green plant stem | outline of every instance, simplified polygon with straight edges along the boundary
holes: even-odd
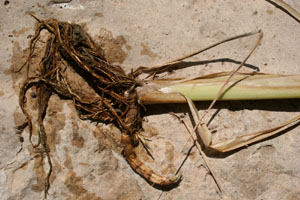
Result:
[[[219,100],[252,100],[275,99],[287,99],[300,98],[300,75],[287,75],[265,74],[242,74],[240,73],[231,80],[221,96]],[[179,80],[157,80],[150,82],[160,89],[142,94],[139,95],[139,99],[142,104],[173,103],[181,103],[185,102],[185,98],[181,94],[185,95],[194,101],[209,101],[213,100],[224,83],[228,76],[228,73],[219,73],[201,77],[196,79],[179,83]]]

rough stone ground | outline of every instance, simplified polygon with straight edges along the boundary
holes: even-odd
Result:
[[[48,168],[37,151],[29,144],[27,130],[22,135],[25,141],[21,143],[15,129],[24,119],[18,104],[18,93],[20,84],[24,77],[10,73],[11,69],[20,67],[25,61],[29,38],[34,34],[33,29],[35,20],[25,13],[31,10],[43,19],[53,17],[58,19],[83,24],[87,30],[105,49],[111,62],[119,63],[128,71],[133,68],[158,64],[191,52],[228,37],[243,33],[260,29],[264,31],[264,39],[248,63],[258,67],[264,73],[299,74],[300,23],[266,1],[260,0],[238,1],[178,0],[135,1],[111,0],[74,0],[67,3],[56,3],[60,1],[34,0],[30,1],[10,0],[0,4],[0,56],[1,83],[0,88],[1,103],[0,108],[0,198],[13,200],[22,199],[43,199],[43,179]],[[45,122],[49,140],[53,165],[53,172],[48,199],[168,199],[240,199],[273,200],[280,199],[293,200],[300,199],[300,129],[297,127],[271,139],[256,144],[229,155],[209,158],[210,163],[221,183],[223,190],[223,194],[218,193],[217,187],[203,165],[203,161],[196,148],[190,150],[191,141],[183,148],[188,135],[183,125],[167,113],[172,111],[180,115],[189,123],[188,109],[186,105],[161,105],[149,106],[144,125],[144,135],[152,139],[148,143],[155,158],[153,162],[140,147],[139,156],[151,167],[162,174],[173,174],[189,151],[190,155],[181,169],[184,178],[178,187],[168,191],[162,191],[151,186],[132,170],[120,154],[120,132],[111,125],[97,124],[79,120],[71,103],[52,95]],[[218,113],[209,125],[216,141],[225,140],[233,136],[268,128],[299,114],[300,104],[298,100],[281,100],[277,101],[243,102],[223,102],[217,104]],[[241,61],[254,43],[255,36],[228,43],[190,59],[194,61],[213,60],[217,61],[202,65],[194,66],[188,69],[180,70],[170,76],[187,76],[229,70],[238,66],[233,61]],[[288,0],[287,2],[299,11],[300,1]],[[197,103],[199,109],[205,109],[209,103]],[[231,59],[223,62],[219,58]]]

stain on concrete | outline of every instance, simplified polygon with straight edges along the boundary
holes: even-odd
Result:
[[[143,120],[143,124],[142,127],[143,125],[143,130],[144,130],[142,134],[146,137],[149,138],[159,135],[159,134],[158,130],[154,127],[152,126],[148,123],[144,121]]]
[[[288,194],[286,198],[286,200],[299,200],[300,198],[300,192],[291,192],[293,193]]]
[[[174,147],[172,143],[168,141],[165,143],[165,153],[166,157],[168,160],[168,161],[172,162],[174,159]]]
[[[190,152],[190,153],[188,158],[193,161],[196,160],[198,154],[194,151]]]
[[[4,70],[4,74],[6,75],[10,75],[12,79],[13,83],[13,87],[16,93],[20,92],[19,91],[19,87],[16,84],[19,80],[26,76],[26,70],[24,70],[24,69],[17,73],[13,72],[21,68],[26,61],[28,53],[29,53],[29,49],[22,50],[21,46],[20,46],[19,42],[14,42],[12,49],[12,51],[11,64],[10,69]]]
[[[72,195],[68,194],[64,194],[69,198],[66,199],[71,199],[90,200],[88,199],[96,200],[100,200],[102,199],[98,197],[94,194],[96,193],[89,193],[88,190],[83,187],[83,178],[76,175],[76,174],[73,170],[72,160],[69,154],[69,152],[67,148],[65,148],[66,155],[65,153],[66,159],[63,165],[68,169],[69,169],[67,174],[65,178],[65,182],[64,183]]]
[[[72,160],[69,154],[69,152],[68,148],[64,148],[64,149],[66,153],[65,154],[66,158],[64,162],[64,166],[69,169],[73,169],[72,162]]]
[[[31,29],[32,28],[23,28],[19,30],[13,30],[12,33],[14,37],[20,37],[18,36],[22,35],[27,31]]]
[[[150,157],[145,148],[141,143],[136,149],[135,147],[135,152],[137,156],[140,160],[146,164],[149,163],[151,163],[155,165],[155,160],[152,160],[154,159]],[[149,146],[148,142],[144,141],[145,145]],[[153,152],[153,149],[149,148],[148,150],[151,152]]]
[[[68,189],[73,195],[74,196],[67,199],[71,199],[90,200],[101,200],[101,198],[96,196],[96,194],[94,193],[89,193],[83,186],[83,181],[82,177],[77,176],[75,172],[72,170],[70,170],[67,174],[65,184]]]
[[[157,57],[157,56],[158,55],[151,51],[151,50],[147,43],[141,43],[142,48],[143,48],[140,52],[141,55],[145,55],[148,56],[153,59]]]
[[[93,135],[98,142],[98,151],[100,152],[106,149],[112,149],[116,151],[117,152],[121,152],[122,148],[121,147],[121,132],[116,127],[112,126],[110,126],[111,128],[110,130],[105,128],[103,128],[100,126],[99,126],[93,131]]]
[[[19,109],[18,109],[13,113],[14,121],[14,122],[16,126],[20,125],[24,123],[26,119],[25,115],[23,113],[19,112]]]
[[[34,162],[34,167],[33,169],[36,175],[36,181],[37,183],[32,185],[31,189],[32,191],[40,193],[41,192],[45,189],[44,188],[46,177],[46,173],[47,173],[44,168],[44,156],[41,156],[41,154],[37,154],[35,157]]]
[[[16,93],[19,94],[19,91],[21,83],[25,80],[27,76],[27,71],[28,73],[28,77],[36,76],[39,69],[39,64],[41,59],[42,59],[44,52],[43,50],[38,51],[38,50],[35,51],[30,63],[30,68],[29,70],[26,64],[26,60],[28,59],[29,52],[29,48],[23,49],[22,49],[20,45],[17,41],[13,43],[12,52],[12,56],[10,61],[11,65],[9,69],[4,70],[4,74],[6,75],[10,75],[12,79],[13,83],[13,88]],[[40,49],[44,48],[45,43],[37,42],[36,44],[36,48],[34,49]],[[34,87],[32,87],[31,91],[34,91]],[[44,36],[43,38],[40,40],[43,40]]]
[[[102,48],[109,63],[118,63],[122,64],[125,60],[127,56],[127,54],[123,49],[123,47],[126,43],[127,42],[123,36],[116,36],[118,37],[114,38],[112,32],[106,29],[102,28],[101,28],[100,32],[100,36],[98,37],[98,41],[101,48]]]
[[[175,174],[176,173],[176,169],[173,163],[169,163],[171,164],[168,164],[168,166],[161,170],[162,175]]]
[[[66,116],[63,112],[62,103],[58,96],[56,95],[52,95],[49,102],[47,112],[48,116],[46,117],[44,121],[45,130],[47,134],[47,140],[50,150],[50,151],[55,152],[56,150],[56,145],[60,144],[61,142],[61,137],[59,131],[64,129],[65,125]]]
[[[84,140],[82,136],[80,136],[78,132],[74,132],[73,134],[72,145],[77,147],[79,148],[83,148],[84,146]]]
[[[127,51],[130,51],[132,48],[130,45],[126,44],[125,47]]]

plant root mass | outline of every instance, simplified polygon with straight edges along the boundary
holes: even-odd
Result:
[[[48,101],[53,93],[58,94],[61,98],[72,100],[80,118],[98,122],[111,123],[118,127],[122,133],[122,144],[124,148],[122,154],[135,172],[139,174],[150,183],[160,186],[166,186],[177,183],[181,180],[181,176],[165,177],[157,174],[147,167],[143,163],[136,155],[135,150],[139,143],[139,139],[137,134],[142,128],[142,120],[140,112],[141,105],[139,105],[136,91],[136,87],[142,84],[137,78],[134,73],[126,74],[120,66],[109,64],[103,51],[91,38],[83,29],[80,25],[57,21],[56,19],[42,20],[31,14],[38,22],[36,26],[34,37],[30,40],[30,50],[27,61],[18,71],[22,70],[22,68],[27,67],[27,78],[24,82],[20,90],[19,101],[20,106],[27,119],[25,123],[18,128],[22,131],[27,125],[29,129],[29,139],[34,148],[42,147],[48,161],[49,169],[45,182],[45,194],[46,196],[50,186],[49,180],[52,170],[51,158],[49,154],[50,150],[47,143],[47,135],[43,123],[46,113]],[[41,52],[41,48],[36,47],[44,29],[47,33],[47,40],[42,49],[44,53],[38,67],[37,75],[28,77],[28,71],[32,68],[31,64],[37,50]],[[26,107],[26,94],[33,85],[36,89],[37,107],[36,125],[33,122],[33,117]],[[68,70],[79,75],[84,81],[91,92],[76,89],[68,76]],[[32,141],[33,127],[36,126],[38,134],[38,141],[36,145]]]

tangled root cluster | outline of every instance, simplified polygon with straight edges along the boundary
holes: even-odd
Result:
[[[156,174],[139,160],[135,154],[134,149],[138,144],[138,138],[136,134],[141,128],[140,106],[137,100],[136,87],[142,83],[132,74],[126,74],[120,66],[109,64],[102,49],[95,44],[91,38],[83,29],[80,25],[57,21],[56,19],[42,20],[33,15],[31,15],[38,20],[34,35],[30,42],[30,52],[27,61],[22,68],[26,66],[30,68],[31,60],[36,50],[35,46],[39,39],[42,30],[46,30],[49,34],[44,49],[44,55],[40,62],[37,76],[27,78],[23,84],[20,91],[19,102],[21,108],[27,119],[26,123],[19,127],[23,129],[27,126],[29,127],[29,137],[30,141],[34,147],[42,145],[50,167],[45,184],[45,195],[50,187],[49,180],[52,169],[51,159],[49,155],[49,148],[47,142],[47,135],[43,124],[43,120],[46,114],[47,105],[50,98],[53,92],[66,99],[71,99],[81,119],[87,119],[99,122],[115,124],[122,131],[122,141],[124,145],[123,155],[134,170],[148,181],[152,183],[164,186],[178,182],[181,178],[178,176],[166,178]],[[38,105],[37,122],[39,140],[37,144],[32,143],[31,138],[33,130],[32,117],[26,109],[26,93],[32,86],[36,86],[36,93]],[[73,87],[65,72],[66,68],[70,68],[84,80],[93,91],[93,95],[78,90]]]

